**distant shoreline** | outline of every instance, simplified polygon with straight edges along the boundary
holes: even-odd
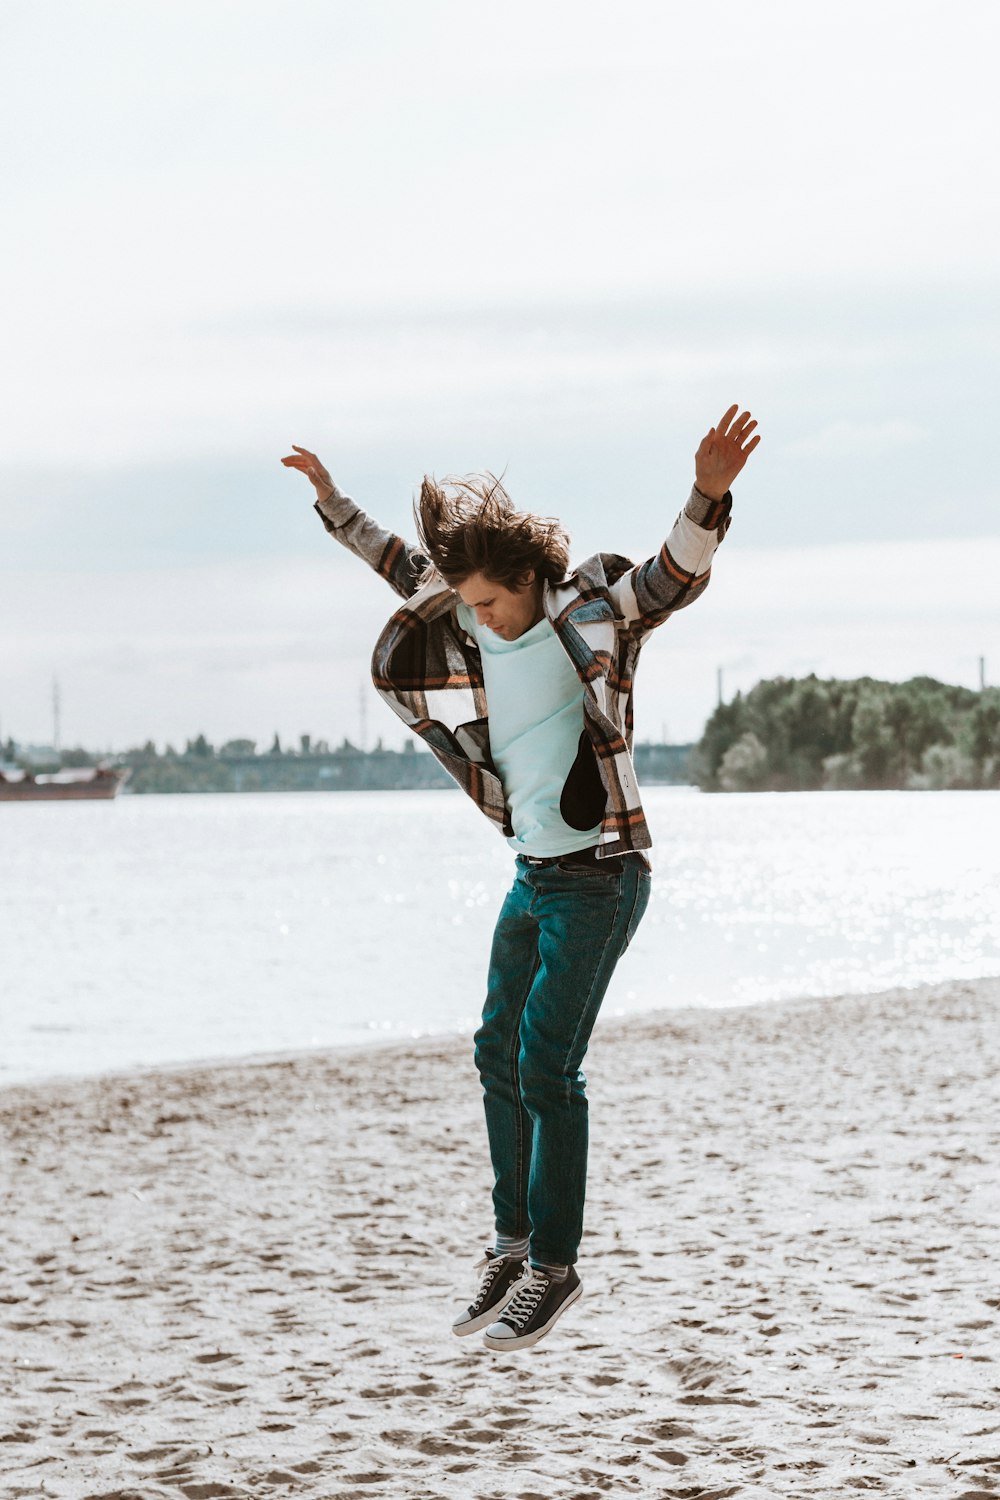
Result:
[[[130,1064],[78,1073],[59,1073],[0,1083],[0,1109],[14,1091],[71,1089],[101,1084],[137,1087],[145,1081],[230,1070],[299,1066],[321,1057],[356,1061],[361,1065],[372,1067],[416,1054],[435,1054],[468,1044],[472,1036],[456,1029],[402,1037],[397,1034],[368,1037],[362,1040],[237,1054],[223,1054],[145,1064]],[[880,1002],[884,995],[921,997],[954,986],[1000,985],[1000,972],[995,976],[956,979],[868,992],[835,992],[828,996],[805,996],[711,1006],[685,1005],[598,1015],[597,1030],[629,1033],[637,1027],[701,1025],[707,1016],[719,1018],[734,1017],[749,1011],[778,1020],[812,1009]]]
[[[337,749],[315,748],[307,735],[301,749],[256,752],[250,742],[232,742],[245,748],[216,750],[200,737],[182,753],[168,751],[160,755],[151,746],[105,758],[130,769],[130,778],[121,795],[141,795],[153,792],[184,793],[195,792],[413,790],[454,788],[456,784],[430,752],[410,741],[401,752],[378,745],[372,750],[363,750],[346,741]],[[691,784],[688,763],[693,746],[644,743],[635,746],[633,757],[637,775],[646,785]],[[88,751],[71,752],[74,764],[99,759]],[[41,761],[33,769],[44,769]]]

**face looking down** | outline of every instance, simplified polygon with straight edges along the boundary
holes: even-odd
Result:
[[[456,591],[464,603],[475,612],[478,624],[485,626],[503,639],[510,640],[517,639],[543,618],[541,581],[532,572],[529,581],[523,589],[513,590],[491,580],[481,573],[474,574],[455,587]]]

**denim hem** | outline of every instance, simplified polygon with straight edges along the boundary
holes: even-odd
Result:
[[[542,1265],[560,1265],[571,1266],[577,1264],[578,1254],[578,1249],[574,1249],[571,1254],[562,1252],[558,1253],[546,1250],[529,1247],[528,1257],[529,1263],[536,1263]]]

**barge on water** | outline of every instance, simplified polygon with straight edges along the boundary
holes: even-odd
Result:
[[[95,767],[67,768],[56,772],[35,774],[24,770],[0,769],[0,802],[9,801],[107,799],[115,797],[131,774],[131,768],[101,764]]]

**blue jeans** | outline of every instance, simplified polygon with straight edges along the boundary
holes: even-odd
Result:
[[[575,1264],[582,1235],[588,1151],[588,1107],[582,1063],[596,1018],[617,962],[630,942],[648,905],[652,877],[644,858],[631,853],[613,861],[608,870],[569,865],[532,866],[518,856],[515,881],[501,908],[493,939],[482,1024],[475,1034],[475,1059],[484,1090],[485,1115],[495,1181],[493,1199],[497,1232],[529,1240],[529,1255],[534,1262]]]

